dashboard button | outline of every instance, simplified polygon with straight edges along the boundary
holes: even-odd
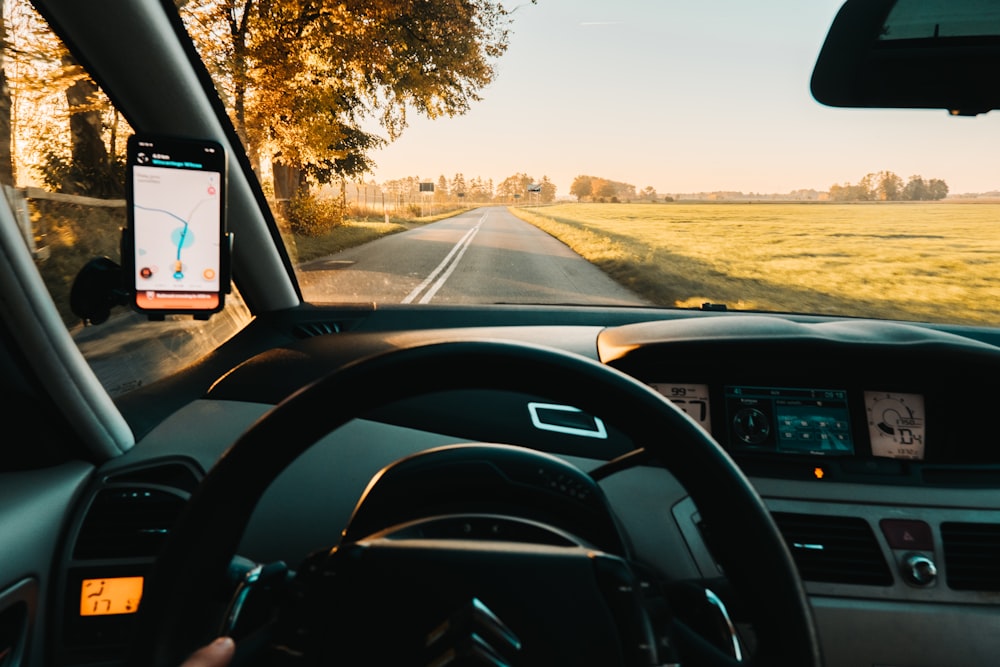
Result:
[[[933,550],[933,538],[930,526],[925,521],[913,520],[883,519],[880,523],[881,528],[891,548],[929,551]]]

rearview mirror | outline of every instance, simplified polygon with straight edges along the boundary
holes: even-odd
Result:
[[[811,82],[812,94],[818,102],[833,107],[878,108],[944,109],[955,115],[974,115],[1000,108],[1000,87],[997,82],[1000,71],[1000,3],[983,0],[847,0],[837,14],[816,62]]]

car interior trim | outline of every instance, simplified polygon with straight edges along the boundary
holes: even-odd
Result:
[[[22,349],[23,358],[31,365],[58,407],[70,421],[80,426],[82,438],[94,457],[100,460],[111,458],[131,448],[136,443],[131,428],[104,389],[62,322],[23,239],[16,231],[20,228],[13,219],[10,206],[0,206],[0,254],[4,261],[0,262],[0,289],[5,296],[0,302],[0,311]]]

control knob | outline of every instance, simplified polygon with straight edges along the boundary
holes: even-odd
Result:
[[[903,558],[901,565],[902,574],[907,583],[915,586],[926,587],[931,585],[936,581],[937,575],[937,568],[932,559],[920,553],[908,553]]]

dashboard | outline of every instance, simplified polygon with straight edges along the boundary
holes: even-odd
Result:
[[[355,359],[403,346],[460,339],[509,340],[550,346],[583,355],[629,374],[676,403],[730,453],[766,501],[796,560],[820,624],[828,664],[838,665],[864,654],[887,664],[934,664],[924,641],[911,647],[894,629],[901,623],[927,638],[941,638],[941,661],[954,656],[945,649],[956,635],[940,624],[943,608],[963,627],[958,636],[989,637],[994,606],[1000,603],[1000,580],[990,564],[1000,557],[1000,451],[993,412],[1000,401],[998,348],[986,342],[926,327],[858,321],[795,321],[788,318],[740,315],[599,325],[583,322],[513,326],[447,326],[392,332],[357,326],[331,334],[271,340],[219,368],[197,368],[209,378],[204,395],[167,409],[137,447],[111,464],[85,494],[65,555],[61,666],[111,661],[125,646],[136,601],[160,540],[199,479],[240,433],[290,392]],[[293,565],[310,550],[334,543],[371,476],[394,459],[427,448],[467,441],[521,444],[561,456],[587,472],[599,469],[636,446],[611,424],[542,397],[489,389],[423,395],[377,409],[325,438],[285,472],[262,499],[239,552],[259,562],[283,560]],[[669,578],[716,580],[722,575],[711,553],[712,529],[670,472],[651,464],[612,475],[601,481],[639,557]]]

